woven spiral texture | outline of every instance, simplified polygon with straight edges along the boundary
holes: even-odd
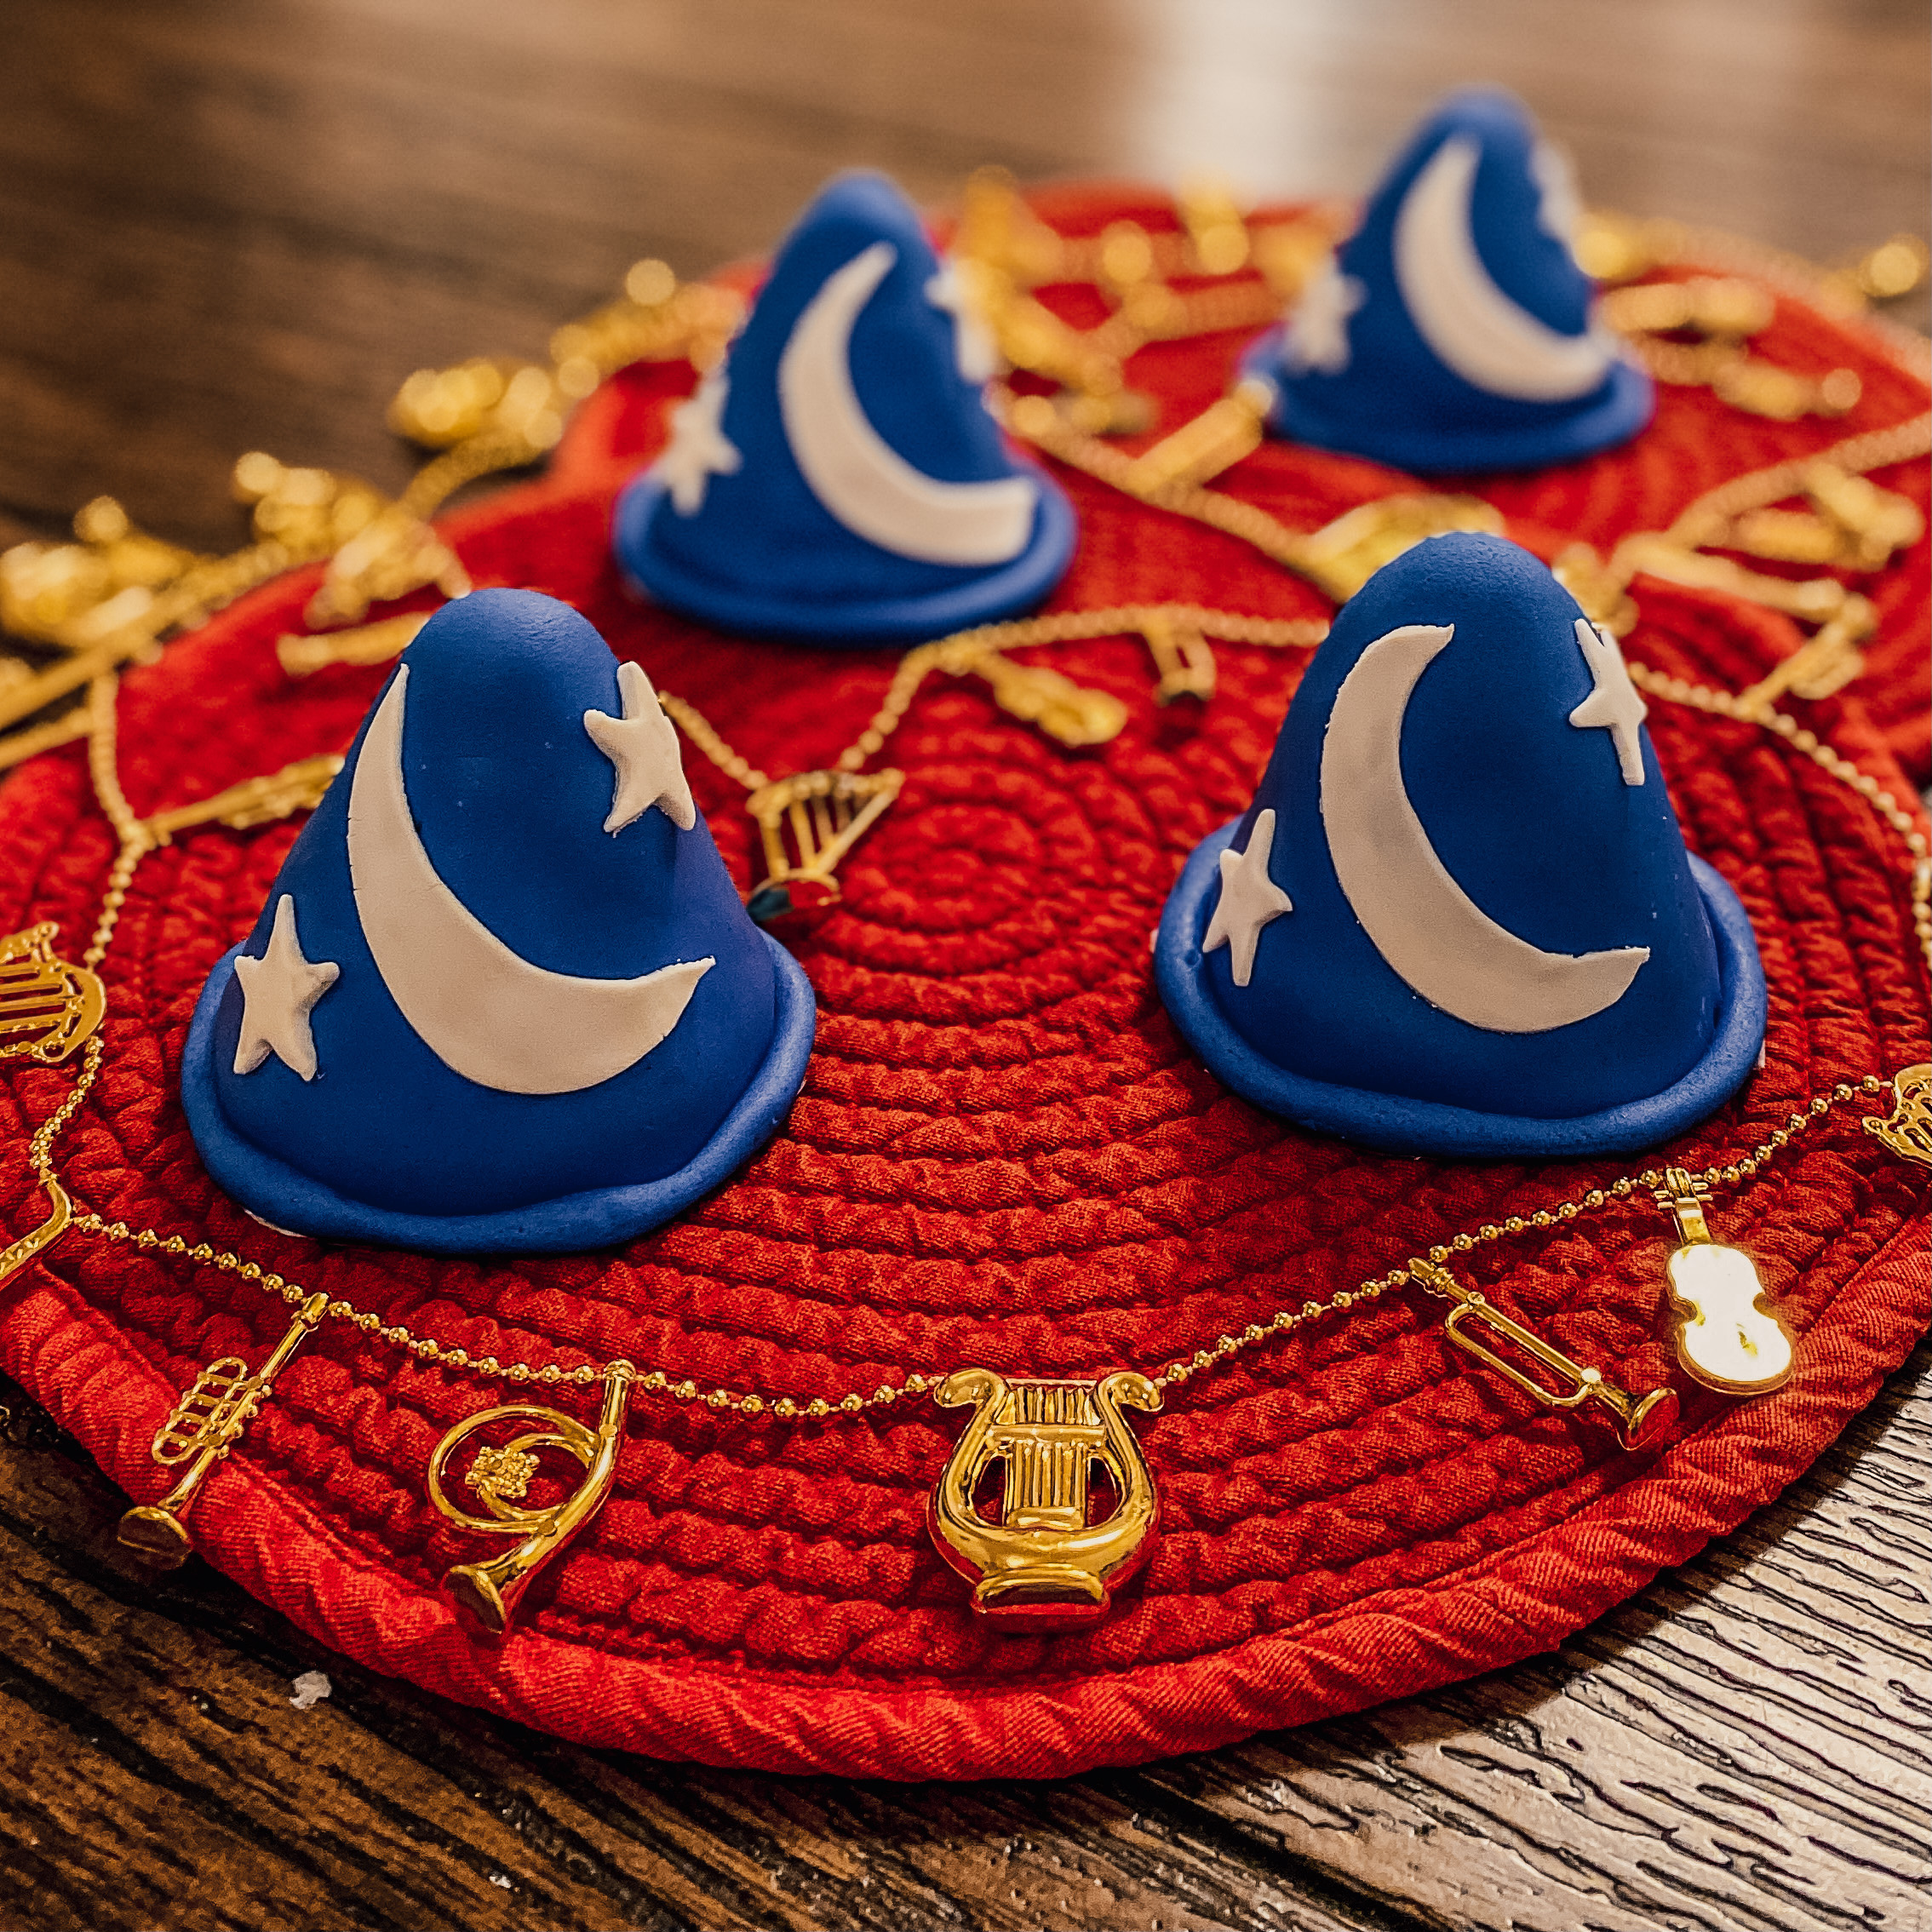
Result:
[[[500,1553],[431,1511],[423,1478],[443,1431],[499,1401],[539,1400],[593,1419],[595,1390],[521,1390],[421,1362],[329,1321],[295,1357],[190,1519],[204,1556],[309,1632],[367,1665],[576,1740],[739,1766],[903,1778],[1053,1775],[1199,1748],[1467,1677],[1550,1648],[1778,1494],[1846,1425],[1932,1318],[1923,1213],[1929,1180],[1860,1130],[1855,1105],[1810,1129],[1755,1183],[1717,1192],[1715,1232],[1751,1253],[1802,1339],[1793,1381],[1751,1402],[1699,1392],[1676,1373],[1662,1304],[1671,1224],[1643,1195],[1456,1258],[1467,1281],[1638,1391],[1677,1377],[1684,1425],[1662,1449],[1632,1456],[1591,1414],[1544,1412],[1445,1341],[1439,1304],[1409,1289],[1270,1341],[1136,1419],[1163,1507],[1152,1557],[1098,1626],[1054,1637],[996,1635],[929,1543],[923,1515],[960,1419],[913,1396],[852,1419],[788,1425],[637,1395],[608,1505],[530,1590],[517,1631],[498,1648],[468,1638],[437,1589],[447,1568]],[[198,1162],[176,1095],[189,1014],[209,968],[252,923],[295,827],[192,830],[140,866],[109,955],[105,1070],[60,1149],[80,1207],[223,1248],[479,1356],[570,1367],[622,1356],[712,1387],[830,1397],[972,1363],[1044,1377],[1158,1365],[1380,1272],[1457,1232],[1569,1200],[1625,1171],[1625,1162],[1471,1166],[1381,1156],[1292,1129],[1235,1098],[1183,1046],[1153,991],[1149,940],[1184,856],[1249,798],[1307,653],[1218,644],[1219,691],[1206,706],[1155,708],[1145,646],[1121,637],[1026,654],[1127,705],[1116,741],[1069,753],[998,710],[979,680],[936,677],[881,758],[907,772],[904,794],[842,867],[843,902],[787,932],[817,993],[820,1031],[804,1090],[775,1142],[715,1195],[620,1253],[480,1262],[320,1245],[271,1232],[219,1194]],[[1649,724],[1688,840],[1741,895],[1771,986],[1765,1067],[1723,1113],[1666,1151],[1694,1168],[1755,1145],[1821,1086],[1927,1058],[1928,986],[1912,944],[1902,846],[1851,790],[1759,728],[1654,701]],[[472,577],[565,597],[769,773],[828,765],[878,707],[894,659],[725,639],[628,597],[605,549],[611,502],[692,372],[635,370],[592,399],[550,476],[449,521]],[[179,1390],[215,1356],[263,1359],[290,1311],[252,1283],[72,1233],[0,1290],[0,1361],[141,1501],[167,1488],[148,1445]],[[266,587],[123,685],[122,772],[137,812],[178,805],[350,739],[385,670],[338,667],[294,683],[274,655],[316,585],[311,571]],[[1925,393],[1855,330],[1785,303],[1761,351],[1796,368],[1858,367],[1866,397],[1849,422],[1773,425],[1674,390],[1637,445],[1545,476],[1478,483],[1533,548],[1654,527],[1724,477],[1914,413]],[[1082,520],[1078,558],[1052,609],[1172,600],[1271,617],[1327,616],[1319,594],[1236,542],[1067,476]],[[0,922],[59,921],[70,957],[86,943],[116,846],[75,746],[31,763],[0,790]],[[1727,598],[1641,581],[1631,657],[1666,674],[1737,690],[1798,642],[1786,620]],[[1399,485],[1377,466],[1270,445],[1218,484],[1304,530]],[[14,1234],[44,1214],[23,1150],[72,1072],[29,1067],[4,1077],[0,1210]],[[1144,352],[1130,371],[1174,422],[1221,390],[1241,342],[1213,336]],[[1804,720],[1902,800],[1908,791],[1860,683]],[[691,785],[742,886],[762,869],[738,789],[687,746]],[[1881,651],[1926,635],[1923,547],[1878,582]],[[1053,210],[1069,228],[1159,212],[1109,190]]]

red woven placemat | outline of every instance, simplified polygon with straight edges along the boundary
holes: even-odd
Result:
[[[1792,1384],[1751,1403],[1688,1392],[1684,1433],[1660,1453],[1626,1456],[1597,1421],[1540,1412],[1444,1343],[1435,1305],[1408,1294],[1292,1335],[1171,1393],[1167,1412],[1137,1425],[1163,1496],[1160,1541],[1105,1624],[1058,1639],[994,1636],[926,1540],[923,1511],[958,1419],[910,1399],[856,1420],[789,1426],[638,1399],[610,1504],[531,1590],[517,1635],[495,1650],[463,1636],[435,1586],[449,1565],[492,1554],[430,1511],[422,1481],[437,1437],[501,1393],[325,1325],[293,1362],[190,1519],[208,1557],[320,1638],[370,1665],[581,1740],[754,1767],[899,1777],[1053,1774],[1195,1748],[1423,1688],[1545,1649],[1779,1493],[1868,1399],[1932,1316],[1923,1211],[1929,1175],[1885,1154],[1844,1109],[1712,1210],[1720,1235],[1750,1247],[1804,1338]],[[891,745],[905,793],[843,868],[844,903],[794,937],[821,1004],[817,1051],[786,1129],[731,1185],[620,1253],[489,1264],[318,1245],[271,1234],[216,1194],[194,1155],[175,1092],[191,1007],[209,966],[251,923],[294,828],[193,831],[142,864],[110,954],[106,1069],[61,1146],[76,1197],[105,1216],[210,1242],[479,1355],[569,1362],[618,1356],[743,1390],[831,1393],[972,1362],[1046,1376],[1161,1363],[1282,1305],[1322,1299],[1455,1231],[1563,1200],[1623,1172],[1620,1163],[1470,1166],[1385,1158],[1287,1128],[1226,1093],[1181,1045],[1152,991],[1149,937],[1185,853],[1247,801],[1304,656],[1220,645],[1221,690],[1202,710],[1155,709],[1143,645],[1119,638],[1038,654],[1130,709],[1114,743],[1069,754],[999,712],[977,681],[929,686]],[[1820,1086],[1926,1058],[1928,989],[1911,942],[1902,846],[1851,791],[1759,729],[1654,702],[1650,724],[1688,840],[1738,890],[1756,925],[1772,991],[1765,1070],[1676,1152],[1694,1167],[1755,1143]],[[768,771],[825,764],[876,708],[893,660],[728,640],[633,603],[604,548],[611,491],[689,372],[662,369],[612,384],[547,483],[501,497],[449,526],[474,578],[565,596]],[[72,1235],[0,1291],[0,1361],[140,1499],[165,1488],[147,1445],[178,1390],[215,1355],[263,1356],[286,1311],[246,1282]],[[272,651],[314,587],[307,572],[256,593],[123,687],[123,778],[137,811],[182,802],[348,738],[384,674],[343,668],[290,683]],[[1675,393],[1636,450],[1489,490],[1533,541],[1654,526],[1709,481],[1923,407],[1923,393],[1841,331],[1828,353],[1863,355],[1870,424],[1767,426]],[[1577,1354],[1646,1389],[1671,1373],[1660,1304],[1670,1224],[1641,1199],[1477,1253],[1468,1276]],[[1056,608],[1172,599],[1264,616],[1322,615],[1317,595],[1240,545],[1073,479],[1082,541]],[[30,764],[0,792],[0,923],[90,930],[114,846],[74,747]],[[1634,660],[1729,689],[1751,682],[1796,642],[1785,621],[1721,598],[1642,583]],[[1274,446],[1224,481],[1304,529],[1391,485],[1373,467]],[[30,1068],[4,1083],[6,1227],[37,1221],[21,1144],[71,1076]],[[1218,389],[1236,344],[1213,339],[1147,355],[1134,373],[1180,410]],[[1850,696],[1807,708],[1807,722],[1901,797],[1905,786],[1880,731]],[[753,877],[752,833],[734,788],[693,752],[691,783],[741,883]],[[1923,550],[1878,588],[1899,628],[1924,623]]]

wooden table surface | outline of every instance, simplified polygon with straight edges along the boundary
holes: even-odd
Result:
[[[383,404],[409,370],[481,353],[537,354],[553,325],[610,296],[629,261],[655,253],[687,273],[766,246],[832,168],[869,163],[935,202],[987,160],[1029,177],[1217,169],[1258,195],[1356,192],[1436,91],[1472,77],[1514,85],[1576,153],[1591,199],[1726,226],[1826,260],[1926,224],[1925,40],[1917,0],[10,0],[0,95],[0,542],[59,534],[79,502],[110,492],[158,533],[211,549],[241,541],[226,473],[245,448],[401,484],[410,462],[381,427]],[[1078,1927],[1900,1928],[1932,1922],[1932,1351],[1929,1347],[1781,1503],[1548,1658],[1436,1694],[1198,1757],[1055,1784],[906,1787],[720,1773],[572,1748],[364,1672],[321,1648],[198,1563],[158,1583],[114,1543],[121,1497],[10,1388],[0,1455],[0,1928]],[[328,1700],[295,1710],[290,1681],[319,1669]]]

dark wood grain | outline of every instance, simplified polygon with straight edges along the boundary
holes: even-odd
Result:
[[[400,485],[410,465],[381,417],[409,370],[482,352],[537,354],[556,323],[606,298],[631,260],[656,253],[687,273],[767,246],[828,171],[880,165],[929,202],[987,160],[1027,175],[1218,169],[1255,195],[1356,192],[1436,92],[1471,77],[1515,85],[1577,155],[1592,200],[1723,226],[1824,259],[1927,224],[1923,22],[1918,0],[1769,7],[1758,0],[957,0],[944,7],[869,0],[10,0],[0,77],[0,539],[57,533],[79,502],[107,491],[163,536],[216,549],[238,540],[228,468],[249,447]],[[1927,1351],[1782,1504],[1548,1660],[1442,1694],[1192,1760],[1047,1786],[886,1786],[699,1771],[571,1748],[373,1676],[329,1654],[199,1564],[156,1583],[112,1541],[122,1498],[18,1400],[0,1448],[0,1927],[1122,1927],[1861,1928],[1923,1932],[1932,1837],[1932,1353]],[[318,1667],[334,1694],[297,1712],[290,1682]]]
[[[1824,258],[1926,223],[1923,9],[1904,0],[1769,8],[1746,0],[1382,0],[1352,7],[1213,0],[977,0],[937,8],[891,0],[197,0],[161,9],[135,0],[10,0],[0,109],[0,509],[44,533],[103,490],[175,540],[224,548],[238,539],[226,482],[233,457],[251,446],[400,486],[408,459],[381,427],[384,404],[410,370],[484,352],[536,355],[558,322],[608,297],[633,259],[656,253],[685,273],[768,246],[829,170],[856,163],[887,168],[919,198],[944,200],[977,163],[1000,161],[1026,176],[1107,170],[1167,180],[1208,166],[1258,195],[1359,191],[1425,103],[1448,84],[1485,77],[1516,85],[1578,157],[1590,195],[1605,204],[1723,225]]]

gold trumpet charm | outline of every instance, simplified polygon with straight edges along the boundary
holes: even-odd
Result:
[[[1407,1262],[1408,1274],[1430,1291],[1457,1302],[1443,1324],[1451,1342],[1499,1373],[1545,1407],[1570,1410],[1594,1402],[1611,1412],[1620,1444],[1629,1451],[1653,1447],[1675,1424],[1680,1407],[1675,1391],[1664,1385],[1638,1397],[1606,1378],[1599,1368],[1579,1364],[1489,1303],[1480,1292],[1466,1287],[1446,1270],[1419,1258]],[[1465,1331],[1474,1325],[1508,1339],[1551,1371],[1561,1386],[1555,1390],[1505,1359],[1482,1340]]]
[[[427,1486],[432,1504],[447,1520],[479,1534],[520,1536],[517,1546],[488,1562],[456,1566],[443,1581],[463,1620],[479,1634],[496,1639],[507,1633],[523,1594],[536,1574],[600,1511],[613,1482],[635,1369],[628,1362],[616,1361],[605,1372],[603,1407],[594,1430],[559,1411],[528,1404],[501,1406],[469,1417],[444,1435],[431,1459]],[[503,1420],[537,1424],[503,1445],[479,1447],[464,1481],[482,1499],[490,1515],[479,1517],[451,1503],[444,1485],[452,1455],[472,1434]],[[561,1502],[541,1510],[521,1507],[542,1449],[554,1448],[573,1455],[584,1469],[583,1481]]]
[[[1709,1187],[1680,1167],[1667,1167],[1665,1187],[1654,1198],[1676,1222],[1681,1243],[1666,1262],[1678,1357],[1687,1372],[1707,1387],[1734,1396],[1749,1396],[1775,1390],[1789,1379],[1795,1362],[1793,1339],[1764,1288],[1751,1258],[1740,1250],[1714,1241],[1702,1206]]]
[[[279,1371],[320,1321],[329,1304],[327,1294],[309,1296],[259,1373],[251,1375],[240,1356],[223,1356],[204,1368],[158,1430],[151,1449],[154,1460],[166,1467],[189,1465],[172,1490],[158,1504],[131,1508],[120,1519],[117,1540],[146,1560],[168,1569],[179,1567],[195,1547],[184,1520],[212,1470],[226,1457],[270,1394]]]
[[[1098,1381],[1009,1381],[989,1368],[968,1368],[951,1374],[934,1393],[942,1407],[975,1403],[977,1410],[949,1458],[929,1505],[929,1528],[943,1558],[974,1585],[972,1608],[1008,1629],[1050,1629],[1095,1621],[1108,1613],[1113,1592],[1143,1562],[1159,1511],[1155,1485],[1141,1450],[1121,1412],[1123,1405],[1155,1413],[1162,1406],[1159,1387],[1138,1372],[1116,1372]],[[983,1513],[977,1497],[984,1480],[995,1464],[1004,1465],[997,1521]],[[1098,1521],[1089,1521],[1098,1470],[1113,1505]]]

